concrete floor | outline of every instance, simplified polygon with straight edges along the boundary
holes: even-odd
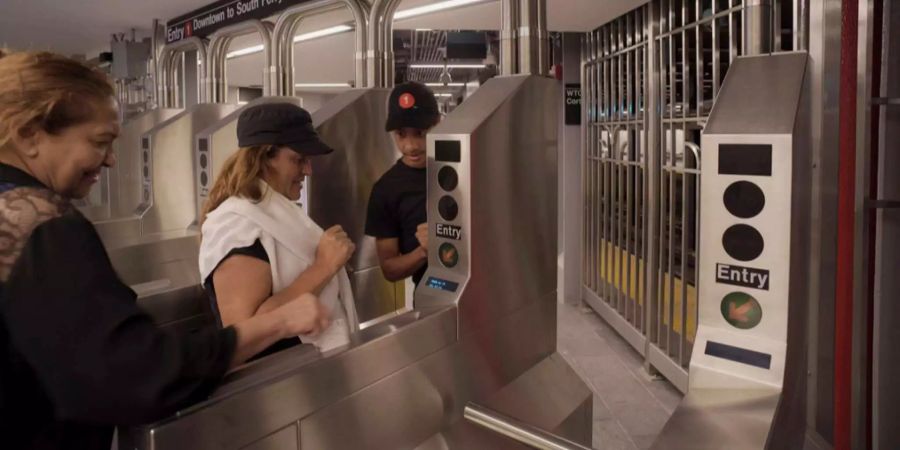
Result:
[[[633,449],[646,449],[650,447],[681,399],[683,395],[663,377],[653,379],[647,375],[643,368],[643,358],[589,307],[560,304],[558,308],[558,349],[594,393],[593,448],[606,450]]]

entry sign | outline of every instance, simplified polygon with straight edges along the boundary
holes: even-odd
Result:
[[[768,270],[745,267],[727,264],[716,263],[716,281],[719,283],[752,288],[763,290],[769,290],[769,276],[770,274]]]
[[[581,125],[581,84],[565,84],[565,125]]]
[[[251,19],[264,19],[292,6],[310,1],[311,0],[221,0],[181,16],[167,21],[166,43],[171,43],[194,36],[199,37],[206,37],[221,28]]]

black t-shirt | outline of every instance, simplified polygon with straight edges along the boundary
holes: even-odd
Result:
[[[420,246],[415,234],[417,226],[427,221],[427,187],[426,168],[412,168],[399,161],[379,179],[374,186],[369,200],[365,230],[366,234],[378,238],[398,238],[400,254],[408,254]],[[413,281],[418,284],[428,266],[424,266],[413,275]]]
[[[0,163],[0,255],[0,366],[0,440],[4,448],[78,449],[109,449],[114,425],[135,425],[157,421],[209,395],[228,368],[236,346],[236,335],[232,326],[221,330],[211,327],[178,337],[157,327],[150,316],[137,307],[135,293],[120,281],[92,224],[65,199],[55,194],[26,173]]]
[[[240,255],[252,257],[268,263],[270,262],[267,252],[258,238],[251,246],[233,249],[221,260],[224,261],[234,255]],[[301,344],[301,340],[297,337],[292,337],[283,339],[268,347],[256,355],[247,362],[252,361],[292,347]],[[218,307],[216,294],[213,279],[214,269],[204,282],[204,286],[209,298],[211,307],[217,323],[220,328],[222,325],[221,316]]]

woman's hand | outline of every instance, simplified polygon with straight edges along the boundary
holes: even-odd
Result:
[[[330,323],[330,311],[320,303],[317,297],[311,294],[303,294],[298,297],[279,307],[271,312],[281,317],[284,322],[285,336],[294,336],[302,334],[306,334],[317,335],[326,329]]]
[[[345,265],[352,255],[355,250],[355,246],[346,233],[339,224],[327,229],[319,242],[316,254],[316,264],[321,264],[333,274]]]
[[[268,312],[252,316],[233,325],[237,335],[237,343],[231,363],[232,368],[236,367],[254,355],[281,339],[304,334],[317,335],[329,326],[329,312],[314,295],[306,293],[292,299]]]

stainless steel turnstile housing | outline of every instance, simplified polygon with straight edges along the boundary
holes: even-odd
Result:
[[[429,135],[429,168],[430,268],[416,294],[416,311],[389,316],[354,335],[350,347],[322,356],[308,346],[300,346],[262,359],[238,370],[207,400],[158,423],[121,431],[121,444],[130,449],[219,448],[281,449],[522,448],[519,444],[462,420],[464,407],[472,401],[526,423],[582,443],[590,443],[592,394],[556,351],[556,238],[556,208],[557,84],[553,80],[527,75],[490,80]],[[434,211],[444,195],[454,196],[459,216],[442,224],[461,228],[462,239],[438,236]],[[461,141],[458,163],[435,162],[434,139]],[[458,175],[458,186],[449,193],[435,188],[438,166],[453,165]],[[460,259],[451,267],[445,267],[435,256],[444,243],[455,244]]]

